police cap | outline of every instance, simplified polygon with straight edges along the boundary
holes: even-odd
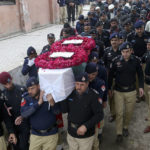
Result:
[[[27,50],[27,56],[29,56],[36,53],[36,51],[34,47],[30,46]]]
[[[84,15],[80,15],[78,18],[78,20],[84,20]]]
[[[38,85],[39,83],[38,79],[35,77],[31,77],[27,80],[26,85],[27,88],[33,86],[34,85]]]
[[[141,20],[140,20],[136,21],[136,23],[134,25],[135,28],[141,28],[144,24],[145,23]]]
[[[94,52],[90,52],[92,53],[89,55],[89,60],[95,60],[99,58],[98,53],[93,51]]]
[[[120,48],[121,52],[122,50],[132,48],[132,44],[129,42],[123,42],[125,43],[121,44]]]
[[[88,82],[88,75],[85,71],[84,73],[81,73],[75,77],[75,81],[78,82]]]
[[[87,64],[85,71],[89,74],[93,73],[98,71],[98,67],[96,63],[91,62]]]
[[[53,33],[49,33],[47,36],[47,38],[55,38],[55,35]]]
[[[119,38],[118,32],[117,34],[116,32],[111,34],[109,39],[112,40],[114,38]]]

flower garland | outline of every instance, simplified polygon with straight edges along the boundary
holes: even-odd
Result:
[[[45,69],[59,69],[71,67],[80,65],[81,64],[88,61],[88,56],[93,48],[95,48],[95,41],[92,39],[91,39],[84,37],[72,37],[58,41],[55,42],[51,47],[51,51],[38,56],[35,60],[35,65],[38,67]],[[74,55],[70,58],[65,58],[61,57],[55,58],[51,58],[50,55],[54,52],[74,52]],[[81,39],[83,40],[82,44],[78,45],[71,44],[65,45],[61,44],[66,40],[74,40],[72,39],[79,40],[77,39]]]

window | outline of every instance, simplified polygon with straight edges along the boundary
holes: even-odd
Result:
[[[16,4],[16,0],[0,0],[0,5],[12,5]]]

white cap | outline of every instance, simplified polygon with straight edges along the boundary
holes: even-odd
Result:
[[[95,9],[95,10],[99,10],[101,8],[97,6]]]
[[[114,9],[114,5],[112,4],[111,3],[108,7],[109,10]]]
[[[128,3],[126,3],[125,6],[129,8],[130,9],[131,9],[131,5]]]

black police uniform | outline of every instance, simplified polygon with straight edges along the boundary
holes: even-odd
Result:
[[[2,92],[0,90],[0,136],[3,136],[3,131],[2,122],[4,121],[5,124],[9,133],[14,133],[13,124],[11,121],[11,120],[6,109],[4,105],[4,100],[5,98]]]
[[[11,112],[12,116],[11,117],[12,121],[15,122],[15,119],[20,116],[21,116],[20,109],[21,111],[21,105],[22,95],[25,91],[25,88],[21,86],[17,85],[13,85],[13,89],[9,90],[5,89],[4,92],[4,94],[6,98],[5,103],[7,107],[12,107]],[[30,132],[29,128],[28,121],[24,119],[23,118],[23,122],[19,125],[14,125],[15,132],[18,140],[17,145],[14,145],[14,150],[28,150],[29,146],[28,142],[29,138],[29,130]]]
[[[109,39],[110,35],[108,31],[104,30],[102,30],[102,34],[97,33],[97,36],[98,40],[103,41],[105,48],[109,47],[110,45],[110,40]]]
[[[103,118],[103,109],[101,103],[98,101],[99,95],[91,89],[86,89],[88,90],[81,95],[78,94],[76,90],[74,90],[71,94],[66,100],[61,102],[61,106],[63,114],[68,112],[68,132],[72,137],[79,138],[84,138],[89,137],[94,135],[95,131],[95,125],[100,122]],[[77,134],[77,130],[81,125],[85,125],[87,129],[87,131],[84,136],[78,135]]]
[[[133,46],[134,54],[135,56],[142,57],[143,55],[146,51],[146,47],[148,38],[149,38],[147,34],[145,33],[143,33],[142,37],[140,37],[134,32],[133,32],[129,34],[127,38],[127,41],[131,42]]]
[[[119,56],[114,59],[112,63],[112,66],[109,73],[108,82],[108,89],[111,89],[114,76],[115,76],[115,90],[122,92],[127,92],[134,91],[136,88],[135,84],[136,80],[136,73],[137,73],[139,81],[139,87],[142,88],[144,87],[144,79],[143,75],[142,66],[141,66],[139,58],[133,55],[131,55],[130,59],[126,62],[123,58],[123,56]]]
[[[109,47],[105,49],[105,53],[104,54],[103,59],[105,66],[109,71],[110,67],[110,63],[111,64],[113,59],[117,56],[121,54],[120,49],[119,51],[119,47],[118,50],[115,52],[112,47]]]
[[[68,18],[68,22],[72,21],[71,20],[71,18],[74,23],[75,19],[75,8],[76,0],[66,0],[67,8]],[[69,3],[74,3],[74,6],[70,6]]]
[[[51,46],[48,44],[45,46],[44,46],[40,54],[42,54],[50,51]]]
[[[147,63],[148,60],[149,62],[150,56],[150,50],[149,50],[143,55],[142,59],[142,63],[145,63],[143,64]]]

